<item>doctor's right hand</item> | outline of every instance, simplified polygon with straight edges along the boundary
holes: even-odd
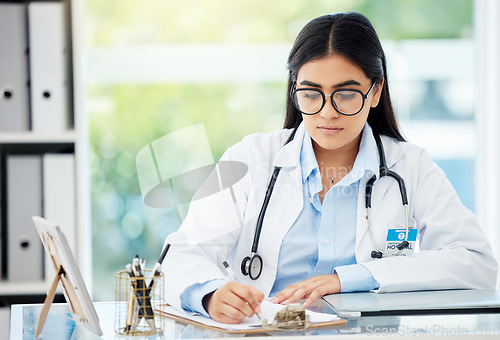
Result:
[[[208,313],[213,320],[224,323],[235,324],[240,323],[246,316],[250,317],[257,313],[261,312],[260,304],[264,298],[264,294],[256,288],[250,285],[244,285],[234,281],[230,281],[225,284],[215,291],[211,296],[206,296],[209,300],[205,306]]]

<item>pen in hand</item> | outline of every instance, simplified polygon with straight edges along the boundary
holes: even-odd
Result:
[[[232,270],[229,265],[225,260],[223,263],[224,267],[226,270],[228,274],[227,276],[233,281],[235,282],[239,282],[235,274]],[[255,315],[259,318],[257,319],[261,320],[259,313],[255,312]]]

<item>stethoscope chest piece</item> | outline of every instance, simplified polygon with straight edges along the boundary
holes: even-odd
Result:
[[[262,262],[263,264],[262,258],[258,255],[253,253],[251,257],[248,256],[244,258],[241,264],[241,270],[244,276],[248,275],[252,280],[255,280],[259,278],[261,274],[262,270]]]

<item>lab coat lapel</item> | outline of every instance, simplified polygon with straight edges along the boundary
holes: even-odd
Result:
[[[383,199],[387,191],[391,185],[397,185],[396,181],[389,177],[385,176],[382,178],[380,178],[375,181],[372,193],[372,216],[376,215],[380,208],[384,204]],[[381,136],[381,138],[384,149],[388,169],[394,171],[394,167],[398,161],[402,159],[404,155],[404,153],[400,146],[391,138],[385,136]]]
[[[302,209],[303,204],[301,175],[300,166],[292,169],[283,167],[276,183],[263,225],[259,248],[263,256],[269,260],[266,264],[269,270],[263,272],[264,278],[266,282],[274,282],[275,277],[277,270],[278,261],[281,244],[285,236],[296,220]],[[269,290],[273,287],[270,285]],[[263,292],[267,294],[270,292]]]
[[[258,251],[266,261],[261,277],[262,286],[259,287],[267,297],[270,292],[276,276],[279,254],[282,242],[288,231],[294,223],[301,211],[303,206],[302,181],[300,162],[300,153],[305,131],[305,127],[302,122],[297,130],[293,140],[289,143],[281,148],[275,156],[273,166],[280,167],[281,169],[273,190],[273,192],[264,218]]]

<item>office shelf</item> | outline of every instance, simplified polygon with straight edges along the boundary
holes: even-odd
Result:
[[[2,281],[0,284],[0,296],[5,296],[27,294],[34,295],[39,294],[41,295],[46,294],[48,289],[47,282],[43,281],[31,282],[16,282]]]
[[[38,133],[29,131],[27,132],[0,132],[0,144],[21,144],[44,143],[75,143],[77,139],[77,134],[73,131],[64,132],[55,134],[43,133]]]
[[[19,2],[0,0],[0,5],[23,6],[26,13],[26,25],[33,27],[34,18],[38,17],[37,27],[62,27],[54,23],[54,14],[57,20],[62,12],[64,32],[64,53],[59,55],[63,65],[61,74],[64,79],[63,91],[67,91],[67,97],[54,90],[45,97],[53,100],[63,97],[64,105],[56,106],[68,109],[66,114],[53,116],[54,111],[45,109],[40,116],[40,108],[46,104],[33,94],[37,86],[34,81],[35,65],[40,65],[40,60],[53,60],[45,55],[46,50],[43,41],[49,34],[41,34],[39,40],[32,38],[40,32],[32,31],[28,36],[28,72],[31,96],[29,112],[29,131],[16,132],[0,131],[0,208],[2,240],[0,259],[2,278],[0,282],[0,299],[12,303],[27,302],[31,296],[34,300],[47,294],[47,289],[54,278],[51,270],[45,270],[43,278],[20,279],[9,281],[8,262],[10,257],[8,248],[13,249],[21,244],[8,239],[9,227],[9,211],[6,207],[17,202],[8,202],[8,188],[12,181],[9,177],[9,157],[23,155],[41,157],[42,168],[41,173],[41,215],[49,219],[46,215],[48,206],[53,206],[55,201],[65,203],[65,200],[72,202],[70,206],[75,209],[68,216],[74,216],[74,223],[66,223],[59,220],[52,221],[60,225],[66,236],[89,290],[92,282],[91,270],[90,191],[88,164],[88,134],[83,102],[84,88],[82,81],[84,0],[31,0]],[[48,194],[47,183],[58,183],[60,171],[66,180],[64,186],[71,187],[70,194],[63,190],[64,197],[60,198],[57,193]],[[47,164],[59,156],[67,156],[71,159],[70,166],[59,171],[52,170],[51,181],[47,180],[47,169],[62,169],[56,165],[48,168]],[[0,42],[8,45],[0,48],[8,49],[11,36],[0,36]],[[49,11],[49,17],[39,8],[44,7],[58,7],[57,11]],[[37,193],[27,188],[25,194],[18,196],[29,198]],[[58,37],[62,34],[60,29],[54,29],[48,33],[58,32],[52,36]],[[34,44],[42,47],[38,54],[33,51]],[[45,257],[44,268],[53,265]],[[34,224],[28,225],[28,232],[36,230]],[[23,211],[23,205],[18,203],[16,211]],[[5,78],[0,77],[0,90],[3,82]],[[57,72],[51,72],[51,76],[57,77]],[[9,112],[14,118],[16,112]],[[34,12],[34,7],[38,7],[38,12]],[[63,117],[62,121],[53,118]],[[45,250],[39,254],[45,256]]]

